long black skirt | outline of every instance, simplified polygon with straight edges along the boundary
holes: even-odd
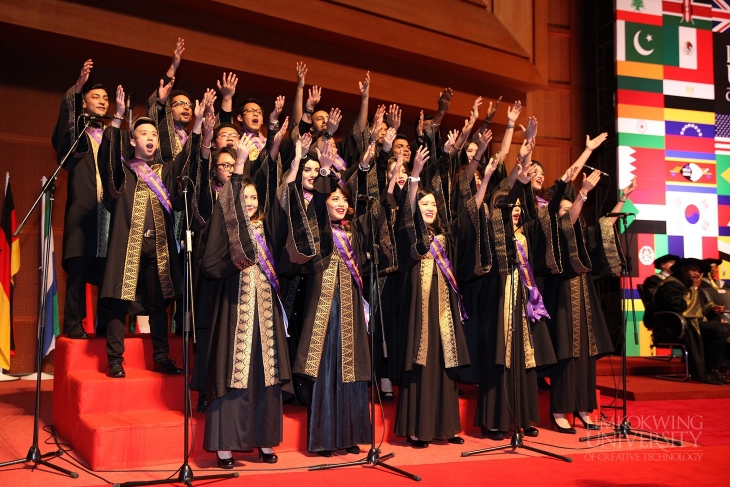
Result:
[[[317,377],[314,381],[308,380],[310,401],[308,407],[308,448],[309,452],[330,451],[347,448],[360,444],[370,443],[371,439],[370,418],[368,408],[368,382],[362,381],[345,383],[342,379],[342,350],[340,304],[339,285],[333,296],[330,316]]]
[[[223,396],[211,402],[206,411],[206,417],[204,441],[204,448],[209,451],[228,450],[248,451],[258,447],[276,447],[283,439],[283,412],[281,387],[279,383],[266,387],[264,375],[258,318],[257,314],[254,323],[251,357],[251,364],[247,389],[231,389]]]
[[[423,441],[445,440],[453,437],[461,431],[458,392],[458,375],[455,369],[445,369],[438,315],[438,291],[434,281],[429,298],[428,346],[426,365],[422,366],[414,364],[411,369],[402,371],[399,389],[395,428],[395,434],[399,436],[414,436]]]

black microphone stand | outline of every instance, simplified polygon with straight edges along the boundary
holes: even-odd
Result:
[[[513,405],[512,412],[514,433],[509,444],[463,452],[460,456],[465,457],[477,454],[512,449],[513,453],[520,448],[568,462],[572,462],[572,458],[547,451],[525,444],[523,440],[524,434],[524,430],[520,427],[518,413],[519,397],[517,383],[517,357],[518,353],[517,344],[518,333],[521,334],[522,318],[525,311],[525,301],[524,296],[520,296],[521,307],[514,306],[515,298],[515,274],[517,262],[515,257],[509,260],[508,266],[510,274],[510,302],[512,305],[511,334],[512,332],[510,366],[512,368],[513,378],[512,390],[513,396]],[[513,233],[512,240],[516,250],[516,238]],[[517,328],[517,322],[520,326],[520,329]],[[503,372],[507,375],[507,369]],[[519,284],[519,277],[516,282]]]
[[[42,289],[40,298],[36,342],[36,376],[35,405],[33,435],[32,444],[26,457],[6,462],[0,464],[0,468],[21,463],[32,463],[34,467],[40,465],[56,470],[72,478],[78,478],[79,474],[50,463],[44,459],[63,455],[64,451],[60,447],[57,451],[41,454],[38,445],[40,406],[41,375],[43,338],[45,333],[46,301],[45,284],[47,279],[50,254],[50,237],[42,251],[41,266],[41,285]],[[30,209],[12,236],[17,237],[42,198],[48,193],[49,199],[49,216],[46,222],[46,227],[52,231],[52,214],[54,198],[56,187],[54,183],[64,165],[77,148],[81,138],[95,117],[86,116],[86,121],[82,130],[78,132],[73,143],[68,151],[61,160],[52,176],[47,181]]]
[[[133,481],[121,483],[115,483],[113,487],[129,487],[181,483],[187,486],[192,487],[194,480],[204,480],[234,478],[239,476],[238,472],[214,474],[195,477],[189,462],[189,424],[192,420],[192,415],[190,397],[189,372],[189,351],[191,287],[191,273],[192,235],[188,210],[187,188],[190,178],[182,177],[186,225],[185,238],[181,243],[181,249],[184,253],[184,279],[185,289],[183,293],[183,358],[184,380],[184,400],[185,404],[184,417],[184,446],[183,463],[179,469],[179,474],[177,478],[170,478],[161,480],[141,481]]]
[[[632,292],[633,288],[632,271],[631,257],[629,253],[629,235],[627,219],[632,213],[618,213],[617,217],[621,218],[624,229],[624,248],[626,252],[625,258],[622,264],[621,293],[622,332],[620,336],[623,341],[621,360],[622,406],[622,416],[620,424],[615,424],[613,432],[600,434],[588,437],[580,437],[581,442],[597,439],[612,438],[626,438],[630,436],[668,443],[677,446],[683,446],[681,441],[668,438],[658,433],[632,431],[627,414],[626,364],[627,360],[627,328],[628,314],[623,293],[627,289]],[[634,300],[630,298],[632,316],[634,325],[634,336],[635,344],[638,344],[638,334]],[[605,406],[610,408],[619,409],[619,406]],[[628,288],[622,285],[628,280]]]
[[[379,234],[373,210],[369,203],[368,216],[372,243],[370,253],[370,278],[369,289],[371,300],[370,307],[369,332],[371,336],[371,399],[370,403],[371,437],[371,446],[365,459],[337,464],[326,464],[309,467],[309,470],[322,470],[361,465],[368,465],[379,466],[416,481],[420,481],[421,477],[385,463],[385,461],[396,456],[393,452],[380,456],[380,450],[376,448],[375,429],[375,418],[376,386],[375,359],[373,343],[374,343],[375,316],[376,302],[382,326],[383,321],[382,314],[382,308],[380,300],[380,288],[377,277],[379,266],[378,252],[380,247],[377,242]]]

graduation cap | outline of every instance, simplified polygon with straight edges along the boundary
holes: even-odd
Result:
[[[654,267],[657,269],[661,269],[661,265],[669,261],[676,261],[680,260],[680,257],[676,255],[671,254],[667,254],[657,258],[654,262]]]
[[[716,258],[706,258],[702,261],[705,262],[707,266],[710,266],[712,264],[719,266],[723,263],[722,259]]]
[[[683,269],[689,266],[697,266],[702,273],[708,273],[710,270],[710,264],[704,260],[702,260],[695,258],[680,258],[671,268],[672,273],[676,275],[681,275]]]

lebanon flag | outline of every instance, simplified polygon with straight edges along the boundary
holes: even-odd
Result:
[[[41,225],[42,229],[41,238],[41,262],[46,268],[45,284],[42,290],[45,307],[45,316],[43,336],[43,349],[42,356],[45,357],[51,351],[55,349],[55,337],[60,333],[59,326],[59,321],[57,287],[55,257],[55,249],[52,229],[51,226],[51,215],[52,207],[47,201],[50,195],[46,195],[42,201],[42,208]],[[47,180],[44,176],[41,180],[43,186]]]
[[[0,368],[10,369],[10,358],[13,350],[12,321],[12,290],[14,279],[20,268],[19,238],[11,236],[17,227],[17,222],[12,192],[10,184],[9,172],[6,176],[5,194],[2,213],[0,221]]]

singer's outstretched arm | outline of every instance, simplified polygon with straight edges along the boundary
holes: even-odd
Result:
[[[629,185],[621,190],[621,195],[618,200],[616,204],[611,211],[611,213],[618,213],[622,212],[624,204],[627,200],[628,196],[636,189],[637,185],[637,180],[635,176]],[[612,225],[616,223],[618,217],[613,216],[611,219]]]
[[[605,132],[592,139],[586,134],[586,144],[585,149],[578,159],[574,162],[569,171],[574,168],[578,168],[571,173],[573,181],[582,170],[593,151],[599,147],[607,138],[607,133]]]

